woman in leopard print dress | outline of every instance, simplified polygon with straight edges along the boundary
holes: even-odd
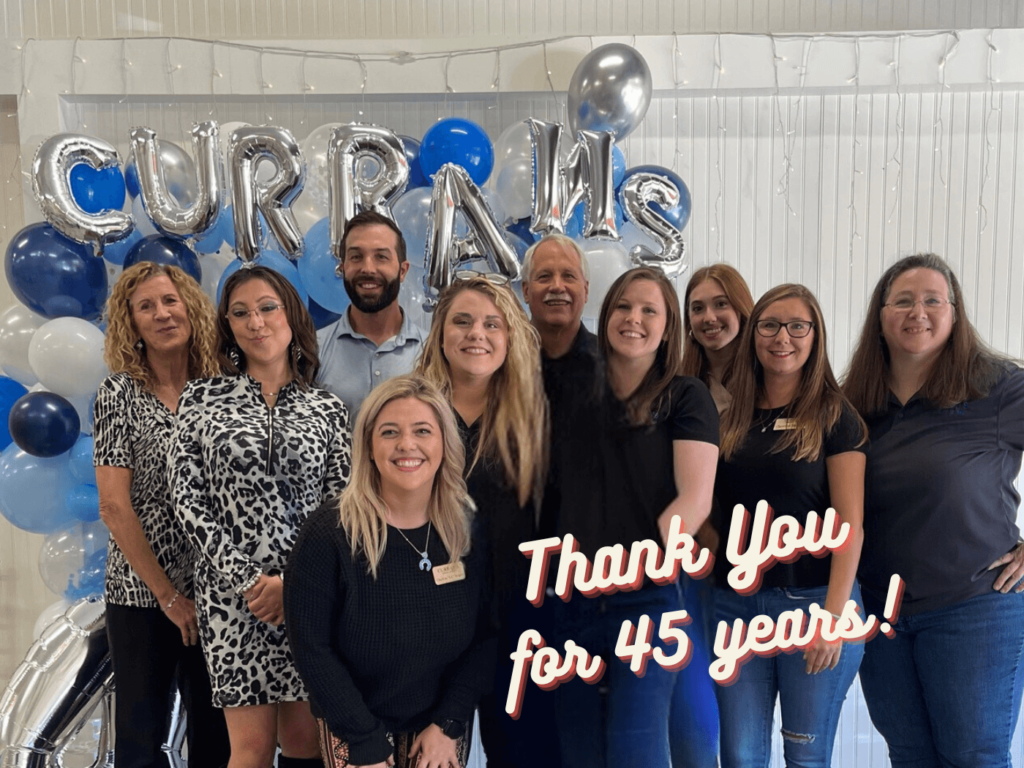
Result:
[[[176,511],[199,554],[196,581],[200,635],[213,686],[213,702],[224,709],[231,741],[231,768],[270,768],[278,743],[281,747],[280,768],[300,768],[319,754],[315,722],[310,714],[307,691],[297,673],[283,625],[282,573],[301,525],[324,501],[339,495],[349,478],[351,441],[345,407],[337,397],[313,385],[319,365],[314,325],[294,288],[274,271],[258,266],[237,271],[225,284],[218,310],[218,353],[225,376],[189,384],[184,391],[172,451],[172,490]]]
[[[176,680],[186,706],[189,761],[193,768],[219,768],[228,758],[228,740],[223,716],[212,707],[209,679],[200,653],[193,593],[194,554],[173,514],[166,461],[179,397],[188,379],[212,375],[216,370],[214,308],[196,283],[181,270],[145,262],[125,270],[108,299],[105,359],[112,373],[99,387],[95,408],[94,458],[101,516],[111,533],[105,583],[107,633],[117,688],[115,768],[149,768],[167,760],[160,750],[167,736],[170,695]]]

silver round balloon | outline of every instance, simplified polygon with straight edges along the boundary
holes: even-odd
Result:
[[[520,267],[515,249],[505,240],[501,229],[480,190],[463,167],[450,163],[441,166],[434,178],[427,246],[427,265],[424,279],[426,299],[424,306],[428,311],[432,310],[441,291],[451,285],[459,265],[469,261],[485,260],[495,274],[501,275],[512,281],[519,279]],[[460,240],[456,235],[456,214],[461,211],[468,225],[469,234]]]
[[[653,202],[667,209],[679,204],[680,193],[675,184],[666,178],[652,173],[638,172],[629,177],[620,190],[621,201],[627,217],[642,231],[649,235],[661,245],[661,253],[656,253],[644,245],[636,245],[630,252],[634,262],[646,266],[660,268],[669,277],[676,277],[687,269],[684,263],[685,247],[681,232],[670,222],[647,205]]]
[[[237,255],[245,264],[253,261],[259,253],[261,245],[259,213],[263,214],[268,226],[285,254],[291,257],[298,256],[302,248],[302,236],[290,206],[302,190],[305,174],[305,168],[298,144],[290,132],[282,128],[264,126],[239,128],[233,132],[230,141],[231,174],[234,199],[233,208]],[[277,168],[273,178],[265,182],[257,181],[256,167],[264,159],[268,160]]]
[[[189,205],[184,204],[171,193],[162,163],[168,153],[159,149],[174,145],[158,142],[155,132],[145,127],[134,128],[130,133],[132,155],[136,166],[141,198],[146,212],[160,233],[173,237],[182,238],[200,235],[213,226],[221,207],[222,179],[220,168],[219,132],[217,122],[210,121],[194,125],[192,131],[192,142],[198,165],[198,181],[195,202]]]
[[[410,170],[403,144],[398,136],[390,129],[370,124],[353,123],[340,126],[333,131],[328,150],[330,217],[330,237],[334,248],[340,248],[345,225],[357,212],[371,210],[393,219],[390,207],[404,191],[409,179]],[[360,163],[369,158],[376,160],[377,166],[372,174],[359,173]],[[339,260],[343,254],[335,253]]]
[[[569,123],[573,134],[580,130],[610,131],[617,141],[628,135],[642,122],[650,103],[652,88],[651,72],[644,58],[632,47],[619,43],[610,43],[594,49],[578,65],[569,84],[567,107]]]
[[[74,198],[70,187],[69,174],[73,166],[84,163],[96,170],[119,166],[119,157],[113,146],[103,140],[78,134],[58,134],[41,143],[32,165],[33,191],[44,217],[56,229],[67,237],[80,243],[92,243],[99,254],[105,244],[119,240],[131,233],[134,226],[131,216],[121,211],[107,211],[93,215],[83,211]]]

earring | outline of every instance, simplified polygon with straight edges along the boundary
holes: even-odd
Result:
[[[692,340],[693,336],[693,332],[691,328],[688,332],[688,335]]]
[[[295,364],[298,365],[301,361],[303,357],[302,352],[298,344],[297,345],[293,340],[292,345],[292,354]]]
[[[236,369],[239,368],[240,362],[240,357],[238,347],[233,345],[228,349],[227,355],[230,360]]]
[[[144,340],[140,338],[134,346],[137,351],[141,352],[145,350],[145,345]]]

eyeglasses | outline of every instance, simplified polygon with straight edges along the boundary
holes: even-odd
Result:
[[[892,302],[887,303],[882,306],[892,308],[901,311],[909,311],[913,309],[916,304],[920,303],[925,311],[939,311],[945,306],[953,303],[952,301],[934,296],[930,296],[920,300],[916,300],[909,297],[902,297]]]
[[[239,322],[245,322],[252,313],[258,313],[261,318],[265,321],[269,320],[274,314],[285,308],[280,304],[268,303],[251,310],[239,308],[230,309],[227,315],[228,321]]]
[[[474,270],[457,270],[454,275],[455,282],[467,281],[476,278],[480,278],[485,279],[492,284],[498,286],[507,286],[510,282],[510,278],[506,275],[498,273],[487,273]]]
[[[766,337],[776,337],[782,328],[786,328],[788,335],[792,338],[802,338],[808,336],[814,326],[813,322],[809,321],[797,320],[785,322],[781,322],[774,320],[760,320],[755,323],[755,327],[759,335]]]

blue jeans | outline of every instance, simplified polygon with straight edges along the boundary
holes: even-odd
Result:
[[[711,650],[711,629],[714,623],[714,603],[715,589],[705,580],[695,580],[681,574],[680,579],[683,595],[683,604],[693,622],[684,628],[693,648],[689,664],[679,671],[672,702],[670,722],[670,742],[673,768],[718,768],[719,714],[716,696],[716,686],[709,673]]]
[[[787,766],[829,766],[840,714],[847,693],[856,675],[864,653],[864,644],[844,643],[838,666],[815,675],[808,675],[802,650],[765,658],[754,656],[740,668],[738,679],[732,686],[718,686],[721,732],[721,756],[723,768],[754,766],[768,768],[771,761],[772,727],[777,696],[781,706],[784,755]],[[716,595],[716,615],[720,622],[741,618],[748,623],[756,615],[768,615],[774,620],[785,611],[801,608],[806,614],[812,602],[824,607],[827,587],[808,588],[763,588],[753,595],[743,597],[728,589],[718,589]],[[859,585],[855,584],[851,597],[862,607]]]
[[[1021,665],[1024,642],[1024,594],[991,592],[947,607],[898,618],[893,640],[880,634],[868,644],[861,672],[862,688],[872,721],[887,743],[893,768],[904,766],[1011,766],[1009,750],[1021,704],[1024,675]],[[882,609],[872,606],[878,616]]]
[[[638,591],[588,598],[575,593],[568,604],[553,597],[556,626],[551,644],[564,655],[564,640],[573,639],[592,655],[600,655],[607,665],[604,676],[597,684],[590,685],[576,678],[558,688],[556,719],[558,726],[563,768],[604,768],[666,768],[671,765],[669,738],[670,711],[678,672],[666,670],[650,658],[642,679],[630,671],[629,663],[617,659],[614,650],[623,621],[629,619],[636,625],[640,616],[646,613],[655,624],[651,647],[663,647],[668,654],[674,653],[677,646],[664,644],[657,636],[661,613],[680,609],[682,600],[676,584],[663,586],[652,585]]]

